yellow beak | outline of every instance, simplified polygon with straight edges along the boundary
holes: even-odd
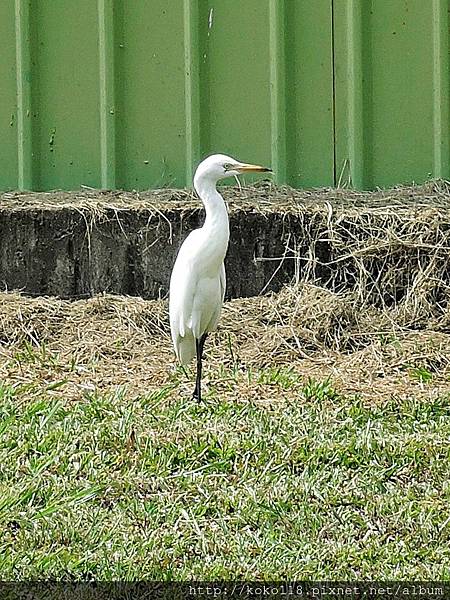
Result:
[[[239,163],[233,168],[237,171],[241,173],[252,172],[269,172],[273,171],[270,168],[257,165],[243,163]]]

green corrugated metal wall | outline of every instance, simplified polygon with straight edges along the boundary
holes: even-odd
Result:
[[[273,164],[277,180],[299,187],[350,183],[361,189],[427,179],[431,176],[450,177],[449,138],[449,0],[1,0],[0,5],[0,35],[3,43],[0,58],[0,188],[5,189],[76,189],[82,184],[95,187],[140,188],[189,185],[193,164],[206,153],[221,151],[247,160]]]

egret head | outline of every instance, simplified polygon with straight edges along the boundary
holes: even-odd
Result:
[[[221,154],[215,154],[206,158],[198,165],[194,179],[194,185],[196,179],[201,178],[207,179],[216,182],[223,178],[237,176],[240,174],[250,172],[271,172],[270,168],[265,167],[253,164],[243,163],[229,156]]]

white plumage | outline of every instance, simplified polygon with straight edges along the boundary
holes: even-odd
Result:
[[[187,364],[197,355],[197,376],[194,396],[201,400],[201,371],[203,346],[207,333],[215,330],[219,319],[224,298],[226,283],[224,260],[227,251],[229,238],[229,221],[226,206],[222,197],[217,191],[216,184],[220,179],[246,172],[267,172],[271,169],[239,162],[229,156],[218,154],[210,156],[200,163],[194,177],[194,187],[204,205],[206,216],[203,227],[191,232],[185,240],[178,253],[171,276],[169,309],[172,338],[176,355],[181,364]]]

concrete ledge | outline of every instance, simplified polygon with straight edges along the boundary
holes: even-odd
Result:
[[[20,211],[0,210],[0,284],[3,289],[16,289],[31,295],[53,295],[65,298],[78,298],[105,292],[156,298],[166,296],[171,271],[177,250],[185,237],[191,230],[201,226],[203,219],[202,211],[165,208],[159,210],[123,208],[119,211],[106,206],[98,216],[71,206],[56,210],[42,209],[37,206]],[[275,257],[283,255],[290,224],[282,215],[272,214],[269,219],[261,214],[238,211],[231,215],[231,239],[226,262],[228,283],[227,297],[253,296],[260,293],[265,287],[275,290],[292,277],[294,272],[293,261],[257,261],[257,257]]]
[[[386,289],[386,298],[402,295],[408,287],[409,276],[423,269],[428,255],[436,257],[430,244],[436,237],[436,228],[448,235],[450,216],[449,188],[442,182],[430,201],[430,188],[418,187],[368,194],[338,190],[297,191],[284,188],[278,191],[268,184],[242,191],[226,188],[225,198],[239,198],[230,204],[231,241],[226,261],[228,283],[227,297],[246,297],[277,289],[294,278],[304,277],[335,288],[352,286],[361,275],[361,265],[374,280],[382,284],[379,273],[394,266],[398,271]],[[145,194],[88,192],[37,194],[4,194],[0,201],[0,285],[2,289],[19,290],[31,295],[53,295],[65,298],[79,298],[103,292],[158,298],[167,295],[170,274],[176,252],[188,232],[201,225],[204,216],[199,203],[189,192],[164,190]]]

